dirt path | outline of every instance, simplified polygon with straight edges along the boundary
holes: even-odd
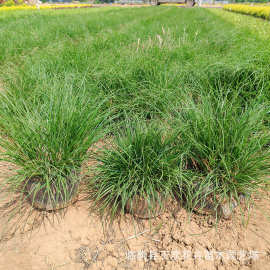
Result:
[[[53,270],[57,269],[70,270],[99,269],[184,269],[217,270],[252,269],[263,270],[270,269],[270,230],[268,213],[270,213],[270,205],[268,199],[258,199],[254,208],[247,227],[243,226],[240,213],[236,213],[233,220],[222,221],[216,231],[213,217],[193,215],[190,219],[185,211],[174,202],[170,207],[161,217],[157,218],[150,224],[146,221],[135,222],[129,214],[115,222],[111,225],[101,221],[97,215],[89,211],[89,203],[81,198],[75,205],[71,206],[68,210],[57,215],[43,213],[36,211],[30,211],[28,204],[22,212],[25,219],[16,218],[9,224],[18,225],[18,230],[12,235],[13,230],[7,226],[5,213],[11,208],[15,209],[16,203],[1,208],[0,229],[8,228],[0,245],[0,270]],[[0,165],[0,181],[12,173],[13,167],[3,161]],[[32,214],[27,216],[27,212]],[[34,223],[34,228],[30,227]]]

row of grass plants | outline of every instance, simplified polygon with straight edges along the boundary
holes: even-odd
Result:
[[[234,17],[241,14],[226,13],[227,21],[223,19],[224,10],[188,9],[147,7],[139,9],[119,8],[45,11],[37,13],[32,11],[14,12],[0,15],[1,56],[0,127],[1,160],[16,165],[16,174],[0,183],[1,192],[6,191],[20,195],[21,200],[29,200],[34,207],[52,210],[66,206],[84,186],[90,203],[104,215],[108,214],[113,218],[119,213],[129,212],[139,217],[136,207],[142,202],[146,207],[148,216],[153,216],[165,209],[168,201],[175,200],[191,211],[205,206],[209,200],[215,213],[225,201],[239,201],[240,196],[251,199],[255,193],[261,192],[269,186],[270,155],[269,151],[270,133],[269,108],[270,96],[269,41],[252,34],[248,27],[233,24]],[[250,17],[260,28],[262,22]],[[102,145],[101,149],[95,149],[97,144]]]

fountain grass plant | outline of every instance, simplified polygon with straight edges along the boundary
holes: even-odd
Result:
[[[102,213],[108,211],[112,218],[118,213],[124,213],[128,204],[130,213],[135,213],[137,200],[144,200],[149,215],[155,215],[158,206],[161,210],[164,206],[164,202],[168,197],[173,196],[174,174],[174,170],[176,166],[177,158],[173,145],[175,138],[175,134],[170,134],[156,124],[147,124],[141,121],[130,123],[127,122],[124,130],[118,134],[112,144],[97,154],[98,165],[96,167],[95,177],[89,180],[89,187],[92,192],[95,204]]]
[[[35,102],[31,99],[27,100],[20,97],[19,90],[16,94],[6,91],[1,93],[1,109],[0,124],[4,136],[1,137],[0,144],[4,150],[1,154],[1,159],[16,165],[18,169],[16,175],[6,180],[1,186],[8,186],[11,191],[26,193],[35,201],[42,202],[50,201],[55,207],[58,203],[69,201],[77,191],[82,163],[88,156],[88,150],[94,142],[98,140],[102,133],[102,124],[105,118],[100,109],[101,105],[92,97],[86,89],[74,89],[72,85],[68,84],[61,84],[61,86],[55,84],[51,88],[44,91],[35,91],[33,94]]]
[[[181,156],[178,180],[178,191],[181,197],[186,199],[190,208],[195,207],[202,194],[207,194],[202,197],[212,196],[215,207],[226,200],[234,199],[238,200],[240,194],[248,196],[266,187],[269,182],[268,178],[270,166],[270,161],[269,148],[266,147],[270,140],[269,131],[265,126],[265,121],[268,110],[267,104],[259,104],[256,102],[245,107],[240,106],[237,99],[233,100],[223,95],[217,95],[215,91],[204,95],[200,95],[196,100],[189,96],[184,100],[182,109],[177,111],[178,115],[172,121],[172,126],[179,131],[179,148],[182,149],[184,142],[185,154]]]

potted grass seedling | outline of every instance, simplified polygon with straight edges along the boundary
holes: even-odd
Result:
[[[127,123],[124,131],[117,135],[114,142],[108,147],[100,152],[97,156],[98,164],[96,168],[95,177],[90,180],[89,187],[92,192],[96,205],[102,213],[108,210],[112,218],[118,213],[123,213],[128,212],[139,218],[151,218],[160,214],[164,208],[167,199],[172,196],[173,176],[176,158],[173,151],[173,135],[169,135],[156,124],[146,123],[138,120],[133,123]]]
[[[178,192],[186,199],[190,209],[195,209],[201,206],[212,205],[212,209],[216,214],[225,218],[229,218],[232,214],[237,204],[240,204],[241,197],[249,197],[254,191],[259,191],[267,185],[269,172],[269,151],[265,146],[269,141],[269,131],[264,128],[264,120],[267,110],[263,104],[259,104],[255,101],[244,108],[237,103],[237,100],[211,93],[203,94],[195,101],[188,96],[183,104],[182,110],[177,112],[178,116],[173,120],[173,127],[179,130],[179,137],[182,140],[178,143],[182,149],[182,142],[185,141],[185,155],[181,162],[182,166],[179,170]]]
[[[44,210],[56,210],[67,206],[76,200],[81,179],[80,175],[82,163],[88,156],[88,150],[94,142],[98,140],[101,134],[102,129],[103,117],[99,109],[99,105],[92,97],[86,89],[74,89],[71,84],[63,87],[56,85],[55,88],[49,89],[45,92],[33,91],[34,103],[32,99],[18,98],[18,92],[15,99],[13,94],[1,94],[1,110],[0,123],[4,130],[5,137],[1,137],[1,146],[4,150],[1,154],[1,158],[16,165],[18,169],[15,176],[7,179],[2,186],[8,186],[10,191],[21,193],[23,199],[29,200],[34,207]]]

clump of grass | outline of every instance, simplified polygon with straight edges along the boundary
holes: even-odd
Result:
[[[100,107],[85,89],[73,89],[72,85],[65,85],[40,92],[33,91],[35,102],[31,102],[19,97],[19,93],[1,93],[1,108],[0,125],[3,130],[4,135],[0,139],[0,146],[5,150],[1,154],[2,159],[18,166],[17,174],[13,177],[7,179],[3,184],[2,188],[8,186],[10,190],[23,193],[31,190],[32,196],[42,196],[38,193],[44,194],[43,199],[48,198],[52,201],[64,201],[69,200],[74,190],[74,185],[77,185],[80,180],[80,169],[83,161],[87,158],[89,147],[98,139],[102,132],[102,123],[104,119],[102,114],[99,109]],[[35,189],[28,186],[31,181],[35,183]]]
[[[159,60],[154,60],[146,55],[142,56],[140,54],[136,56],[135,60],[129,58],[121,61],[116,68],[108,68],[99,73],[93,74],[91,79],[95,80],[97,91],[101,97],[107,97],[107,101],[104,105],[104,110],[105,110],[113,106],[114,108],[113,114],[116,115],[115,120],[117,124],[128,119],[141,118],[145,120],[161,118],[170,108],[169,104],[173,104],[176,101],[175,96],[175,79],[169,72],[165,70],[164,66],[166,62],[165,59]]]
[[[204,194],[211,195],[216,205],[228,198],[233,198],[238,199],[239,194],[250,195],[253,191],[258,191],[266,185],[269,181],[266,177],[269,173],[269,150],[265,147],[269,140],[269,130],[265,130],[264,119],[267,111],[265,106],[254,103],[241,110],[236,104],[226,97],[218,96],[214,96],[210,93],[209,95],[202,95],[195,102],[193,98],[188,97],[183,105],[182,109],[174,120],[175,128],[179,130],[179,144],[181,149],[185,142],[185,155],[181,155],[181,166],[179,166],[178,189],[181,196],[187,198],[189,205],[194,207],[198,198]]]
[[[222,91],[226,95],[228,91],[225,90],[230,89],[230,94],[231,98],[238,99],[239,104],[245,105],[248,103],[252,103],[254,99],[261,100],[265,100],[269,99],[269,91],[270,87],[269,80],[269,74],[267,70],[254,67],[250,66],[246,67],[239,66],[241,67],[219,66],[214,67],[216,68],[212,68],[206,72],[207,79],[205,79],[206,85],[207,86],[217,93],[222,94]]]
[[[254,101],[263,102],[269,100],[269,91],[270,87],[269,80],[269,70],[253,66],[240,63],[239,66],[231,65],[224,63],[217,63],[209,66],[204,66],[203,71],[199,70],[192,71],[184,75],[185,79],[185,82],[192,91],[188,90],[194,94],[200,95],[204,92],[209,93],[210,90],[215,95],[223,96],[224,98],[228,98],[233,102],[244,107],[250,103],[254,103]]]
[[[118,135],[112,145],[99,153],[97,157],[98,163],[95,177],[90,182],[90,188],[93,192],[94,199],[99,209],[103,214],[108,210],[112,219],[118,213],[124,213],[127,204],[133,205],[138,197],[144,199],[147,203],[149,213],[155,214],[157,204],[161,209],[164,205],[164,199],[172,194],[173,176],[176,158],[173,148],[174,135],[169,135],[155,124],[151,124],[147,125],[142,122],[136,122],[132,124],[127,124],[125,130]]]

